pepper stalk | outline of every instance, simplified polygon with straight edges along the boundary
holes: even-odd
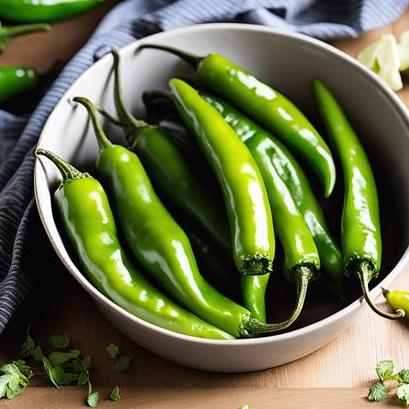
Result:
[[[4,50],[8,41],[12,38],[23,35],[36,32],[46,32],[50,30],[50,25],[46,24],[27,24],[12,26],[5,26],[0,24],[0,55]]]

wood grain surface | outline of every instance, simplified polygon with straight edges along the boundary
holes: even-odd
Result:
[[[228,375],[211,374],[184,368],[166,361],[142,349],[121,334],[102,317],[80,287],[70,279],[69,275],[60,264],[53,267],[52,275],[59,278],[58,292],[50,288],[49,297],[33,297],[22,309],[0,340],[0,363],[15,356],[23,336],[23,329],[28,322],[32,323],[34,337],[45,343],[47,334],[67,332],[72,336],[74,345],[94,357],[93,366],[94,386],[106,394],[109,388],[118,383],[122,389],[122,400],[111,407],[120,408],[191,408],[234,409],[247,402],[252,409],[273,408],[370,408],[371,404],[365,400],[368,385],[374,380],[374,368],[377,361],[383,359],[393,359],[398,367],[409,366],[409,327],[406,323],[391,322],[378,317],[368,311],[365,317],[335,341],[316,352],[296,362],[280,367],[256,373]],[[55,24],[52,31],[46,34],[35,34],[11,41],[7,50],[0,58],[0,63],[18,63],[32,65],[43,71],[56,59],[66,59],[82,45],[106,10],[116,2],[111,0],[105,7],[71,21]],[[12,401],[0,402],[0,407],[13,408],[83,408],[85,391],[74,388],[59,390],[49,387],[45,381],[38,378],[22,397]],[[382,34],[391,32],[397,34],[409,27],[409,11],[390,26],[369,33],[359,38],[334,41],[334,45],[354,56],[362,47]],[[108,342],[115,342],[134,359],[132,367],[127,375],[115,373],[112,363],[103,351]],[[409,288],[408,270],[397,279],[393,286]],[[31,266],[41,278],[40,269],[46,270],[47,259],[40,264]],[[398,407],[397,401],[392,398],[387,402],[373,407]],[[409,85],[398,94],[409,105]],[[38,285],[45,286],[45,281],[40,278]],[[110,406],[109,401],[102,405]],[[46,240],[44,236],[36,239]]]

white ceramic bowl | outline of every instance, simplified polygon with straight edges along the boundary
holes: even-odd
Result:
[[[309,82],[312,77],[321,77],[341,100],[373,158],[384,164],[384,177],[399,196],[397,211],[400,226],[399,241],[393,263],[381,285],[386,286],[408,263],[407,245],[409,234],[408,216],[409,212],[409,123],[405,107],[377,78],[347,55],[324,43],[304,36],[281,32],[258,26],[234,24],[210,24],[184,28],[155,35],[140,41],[170,45],[199,54],[220,52],[282,90],[309,114],[313,112],[313,105],[309,90]],[[108,320],[143,347],[165,358],[190,367],[219,372],[239,372],[259,370],[283,364],[300,358],[323,346],[342,333],[367,307],[359,300],[338,312],[310,325],[282,334],[263,338],[228,341],[207,340],[181,335],[159,328],[133,316],[114,304],[91,285],[67,252],[54,218],[50,189],[54,189],[59,178],[56,170],[50,162],[37,160],[35,171],[35,193],[40,216],[54,249],[71,274],[90,295]],[[80,166],[88,166],[94,161],[96,153],[95,139],[87,124],[87,116],[83,108],[77,108],[70,102],[72,97],[79,95],[87,96],[113,112],[111,68],[112,57],[107,55],[91,67],[74,83],[55,108],[41,134],[39,146],[50,150]],[[124,90],[127,103],[136,111],[142,112],[141,95],[144,90],[167,87],[167,81],[172,74],[189,71],[188,65],[167,53],[151,50],[136,52],[138,41],[121,49]],[[379,285],[371,291],[374,298],[380,294]]]

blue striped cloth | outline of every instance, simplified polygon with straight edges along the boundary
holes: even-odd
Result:
[[[16,116],[0,110],[0,318],[0,334],[4,329],[18,306],[30,290],[30,283],[42,269],[42,259],[50,256],[37,254],[38,265],[31,265],[30,272],[23,268],[22,259],[29,246],[34,248],[37,243],[27,242],[33,236],[31,219],[37,217],[33,200],[33,182],[34,150],[40,132],[53,108],[73,81],[88,67],[93,63],[96,53],[103,46],[118,48],[136,39],[156,32],[200,23],[229,21],[259,24],[295,31],[319,38],[354,37],[365,31],[380,27],[398,18],[409,5],[409,0],[224,0],[129,0],[121,3],[107,15],[88,42],[68,64],[29,118]]]

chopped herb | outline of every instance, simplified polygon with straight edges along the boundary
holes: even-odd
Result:
[[[381,383],[375,383],[370,389],[368,395],[368,400],[370,401],[374,401],[378,402],[384,399],[388,395],[389,389]]]
[[[0,398],[6,398],[10,399],[14,398],[18,396],[22,393],[29,382],[32,375],[32,372],[30,368],[24,360],[19,360],[3,365],[0,369]]]
[[[407,406],[409,405],[409,384],[407,383],[401,383],[397,389],[397,396],[400,401]]]
[[[71,338],[66,334],[54,334],[56,335],[51,335],[48,340],[48,344],[52,347],[58,349],[64,349],[69,347],[70,346]]]
[[[33,355],[32,355],[35,362],[42,362],[44,356],[42,350],[41,346],[40,345],[36,345],[33,351]]]
[[[105,350],[111,359],[116,359],[120,352],[119,347],[116,345],[112,343],[109,343],[105,349]]]
[[[112,401],[116,401],[120,400],[120,390],[118,385],[116,385],[112,390],[110,394],[110,400]]]
[[[82,363],[84,368],[89,369],[91,368],[91,363],[92,357],[88,355],[89,356],[85,356],[82,360]]]
[[[53,365],[48,359],[44,357],[43,362],[45,372],[50,381],[58,388],[70,385],[77,381],[79,375],[72,372],[66,372],[62,366],[58,365]]]
[[[36,347],[36,345],[33,339],[30,334],[30,327],[27,328],[26,338],[22,344],[20,348],[20,353],[21,357],[26,358],[32,357],[34,355],[34,351]]]
[[[401,382],[405,383],[409,383],[409,370],[405,369],[403,369],[403,370],[399,372],[398,377]]]
[[[95,408],[99,403],[100,401],[100,396],[99,392],[95,391],[88,394],[86,402],[87,402],[88,406]]]
[[[54,352],[49,355],[48,359],[53,366],[60,366],[70,361],[79,357],[80,355],[80,351],[76,349],[74,349],[69,352]]]
[[[119,372],[124,372],[129,369],[131,363],[131,359],[127,356],[123,355],[121,355],[118,360],[115,366],[116,371]]]
[[[394,367],[393,361],[389,360],[382,360],[384,361],[379,361],[376,367],[376,371],[379,378],[382,381],[394,379],[393,375]]]

